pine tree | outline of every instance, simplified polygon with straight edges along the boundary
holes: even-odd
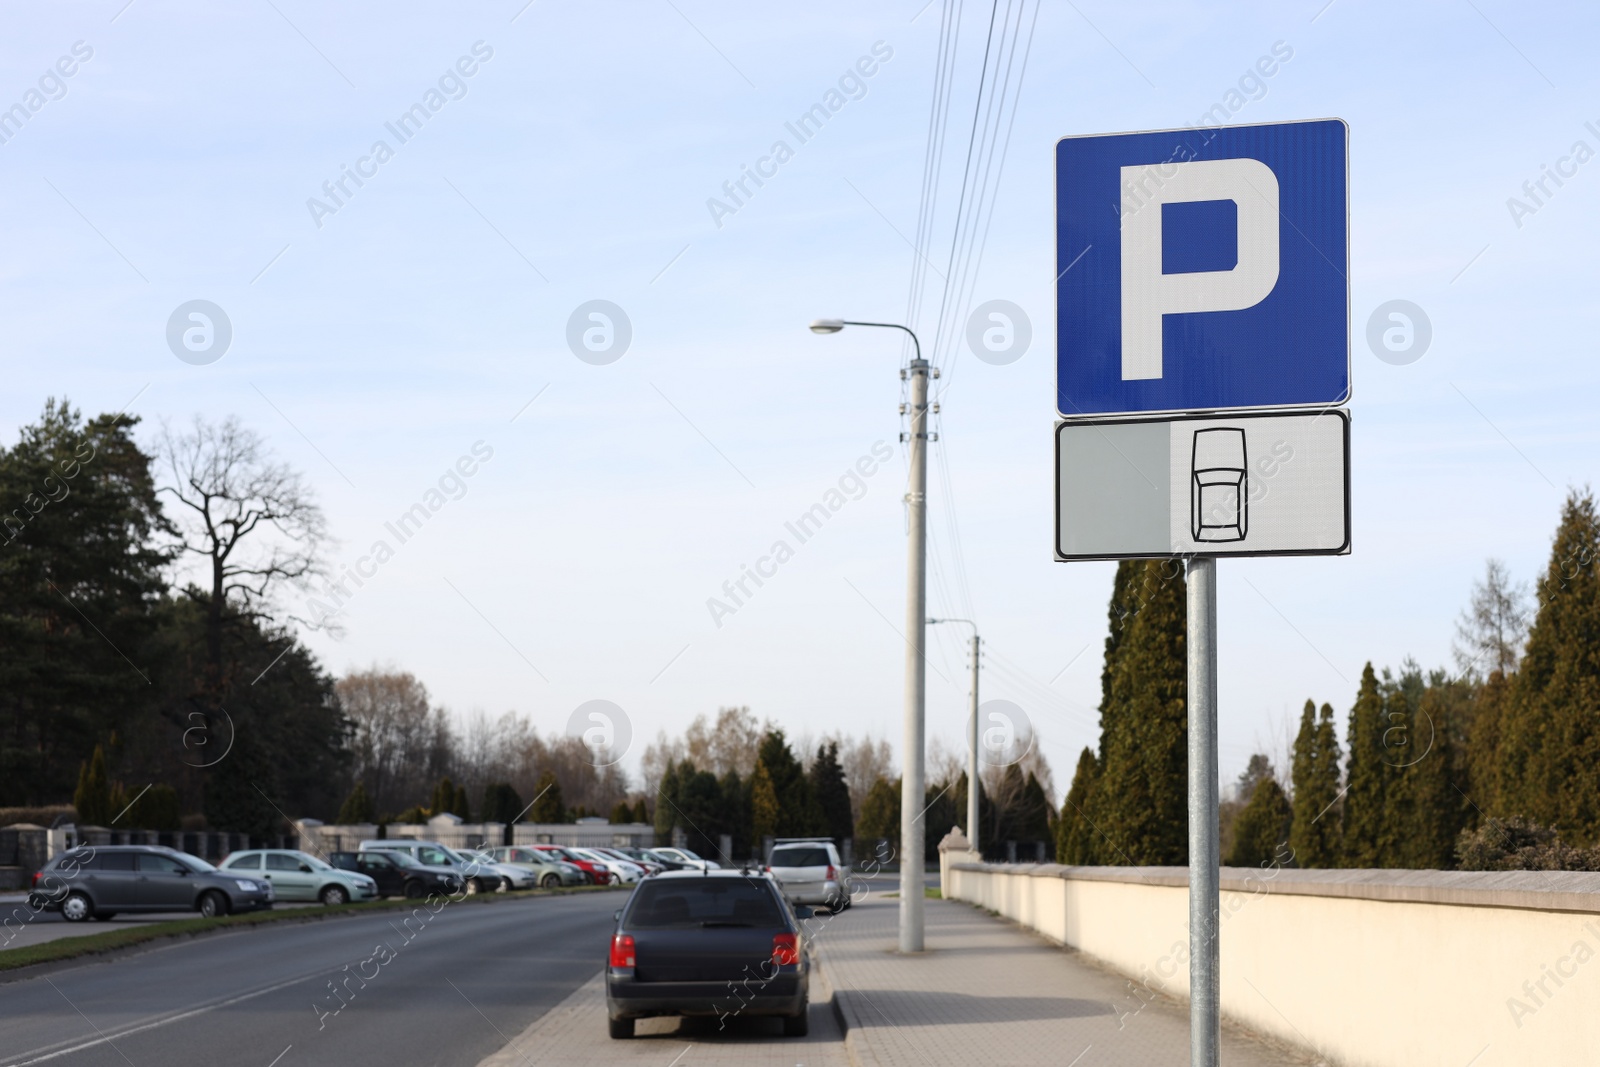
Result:
[[[642,824],[651,824],[651,818],[645,797],[641,796],[637,801],[635,805],[632,817],[632,821]]]
[[[1090,807],[1098,773],[1098,767],[1093,750],[1086,746],[1081,752],[1072,782],[1062,807],[1056,830],[1056,853],[1058,862],[1073,865],[1092,865],[1100,862],[1098,851],[1098,833],[1086,814]]]
[[[553,771],[545,770],[536,783],[536,797],[531,809],[531,822],[547,824],[562,823],[568,821],[567,812],[564,806],[561,787]]]
[[[1268,776],[1260,779],[1236,822],[1233,846],[1225,860],[1227,866],[1246,867],[1262,866],[1278,858],[1287,842],[1292,814],[1289,800],[1275,778]]]
[[[1348,720],[1347,789],[1343,804],[1341,855],[1343,866],[1357,868],[1381,867],[1381,851],[1384,843],[1388,785],[1383,745],[1385,701],[1375,672],[1370,662],[1364,668],[1357,698]]]
[[[1102,858],[1109,863],[1166,865],[1183,864],[1187,858],[1186,588],[1181,571],[1173,574],[1173,561],[1141,562],[1135,581],[1122,585],[1115,595],[1132,598],[1138,610],[1120,621],[1124,631],[1118,640],[1108,640],[1110,694],[1102,708],[1101,775],[1095,792],[1094,819],[1109,840]]]
[[[1600,735],[1600,520],[1592,493],[1572,491],[1565,503],[1546,572],[1537,583],[1538,608],[1521,664],[1512,682],[1507,709],[1501,723],[1501,811],[1555,827],[1572,845],[1583,847],[1600,841]]]
[[[839,757],[838,742],[820,744],[810,772],[810,785],[822,814],[823,823],[822,832],[840,843],[853,835],[854,821],[847,782]]]
[[[362,781],[358,779],[351,792],[342,804],[336,820],[340,825],[352,825],[374,823],[376,816],[373,806]]]
[[[116,813],[112,808],[111,786],[107,774],[105,755],[102,746],[97,744],[92,753],[90,760],[80,766],[78,783],[74,796],[74,805],[79,825],[108,826]]]

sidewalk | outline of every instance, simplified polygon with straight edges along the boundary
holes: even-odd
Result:
[[[850,1067],[825,981],[813,981],[811,988],[810,1033],[806,1038],[783,1038],[779,1019],[731,1018],[723,1029],[715,1018],[662,1018],[638,1020],[633,1040],[615,1040],[608,1038],[603,970],[493,1055],[480,1062],[479,1067],[598,1067],[602,1065],[639,1063],[655,1067],[692,1067],[721,1064],[743,1067]]]
[[[1188,1021],[1185,1007],[1161,1000],[1144,1003],[1130,995],[1127,982],[1011,924],[961,902],[926,901],[926,953],[911,957],[897,954],[898,901],[874,895],[828,923],[814,941],[845,1028],[845,1044],[852,1064],[862,1067],[925,1067],[933,1064],[1036,1065],[1048,1063],[1071,1067],[1130,1064],[1188,1067]],[[1220,1060],[1231,1067],[1297,1067],[1314,1062],[1224,1028]]]

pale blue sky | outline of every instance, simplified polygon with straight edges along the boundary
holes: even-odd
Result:
[[[705,605],[877,441],[896,442],[899,341],[878,330],[816,338],[804,328],[814,316],[904,319],[942,3],[735,5],[696,0],[468,5],[247,3],[106,2],[14,8],[0,50],[0,108],[18,101],[80,40],[94,53],[0,150],[7,378],[0,427],[8,438],[55,393],[97,413],[134,401],[148,441],[159,418],[237,414],[313,480],[340,544],[333,559],[350,563],[478,440],[494,455],[351,603],[346,639],[309,638],[332,671],[386,661],[413,671],[454,711],[520,709],[555,731],[580,702],[604,697],[628,709],[639,738],[734,702],[796,730],[900,733],[904,577],[901,452],[737,614],[715,627]],[[948,342],[932,509],[934,615],[975,613],[993,653],[984,691],[1027,708],[1063,787],[1078,749],[1093,740],[1110,565],[1052,563],[1053,145],[1060,135],[1180,126],[1200,119],[1276,41],[1294,50],[1236,122],[1339,116],[1351,124],[1355,551],[1346,559],[1226,561],[1220,566],[1222,769],[1230,777],[1308,696],[1348,708],[1363,662],[1447,664],[1453,620],[1488,555],[1526,579],[1543,565],[1565,487],[1590,481],[1597,456],[1591,284],[1600,163],[1591,161],[1518,227],[1505,202],[1582,139],[1599,150],[1594,7],[1483,0],[1137,4],[1048,4],[1039,17],[985,256],[970,304],[1008,298],[1032,316],[1033,348],[1011,366],[984,365]],[[720,228],[705,205],[878,43],[893,51],[853,99]],[[967,3],[933,263],[943,270],[987,5]],[[1433,320],[1433,348],[1409,367],[1380,363],[1361,339],[1373,308],[1396,297],[1417,302]],[[564,342],[568,315],[591,298],[617,302],[632,319],[632,347],[606,367],[579,362]],[[235,337],[221,362],[191,367],[165,347],[172,309],[200,297],[226,309]],[[935,627],[928,731],[954,740],[965,712],[960,631]],[[406,145],[384,131],[480,41],[494,53]],[[305,203],[383,137],[397,150],[319,229]],[[958,593],[951,510],[958,522],[970,600]],[[937,287],[917,324],[932,345]]]

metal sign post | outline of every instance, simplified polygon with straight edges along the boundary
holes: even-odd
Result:
[[[1216,559],[1207,557],[1192,557],[1187,568],[1187,640],[1189,896],[1191,1067],[1214,1067],[1218,1064],[1219,984],[1220,848],[1218,817],[1216,586]]]

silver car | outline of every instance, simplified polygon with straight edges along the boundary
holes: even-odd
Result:
[[[539,886],[548,889],[566,886],[579,886],[588,884],[588,878],[583,870],[569,863],[555,858],[549,853],[540,849],[507,846],[485,850],[496,863],[522,868],[530,872],[536,879]]]
[[[824,906],[835,912],[848,908],[851,902],[848,875],[832,842],[786,842],[773,847],[765,867],[781,885],[785,895],[792,903]]]

